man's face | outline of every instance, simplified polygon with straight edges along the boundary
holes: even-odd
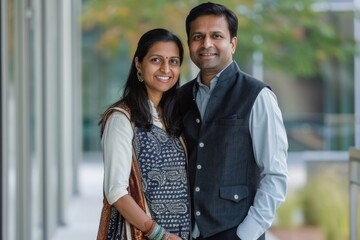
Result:
[[[191,60],[199,67],[203,74],[205,73],[214,75],[218,73],[232,61],[232,56],[235,51],[237,40],[236,36],[231,39],[226,18],[222,16],[210,15],[205,15],[197,18],[190,24],[190,29],[188,42]]]

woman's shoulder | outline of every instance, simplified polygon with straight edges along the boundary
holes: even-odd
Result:
[[[122,102],[118,104],[108,108],[104,113],[102,119],[100,123],[101,127],[101,136],[103,132],[106,124],[111,116],[117,115],[117,120],[121,115],[125,115],[128,120],[130,121],[131,119],[131,113],[130,109],[126,103]]]
[[[113,107],[112,108],[113,112],[115,110],[120,111],[126,113],[126,116],[127,114],[130,119],[130,117],[131,111],[129,106],[124,102],[122,102],[117,105]]]

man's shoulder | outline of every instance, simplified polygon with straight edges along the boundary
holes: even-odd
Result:
[[[222,78],[224,80],[222,81],[227,81],[228,79],[241,80],[239,81],[243,83],[256,84],[262,84],[262,81],[261,81],[253,76],[246,72],[241,69],[240,68],[236,61],[234,60],[223,72],[220,76],[220,82]]]
[[[181,86],[178,90],[178,93],[182,95],[184,94],[188,94],[192,93],[192,90],[194,85],[196,81],[194,78],[193,80],[191,80],[187,82],[182,85]]]
[[[194,79],[186,82],[182,85],[181,85],[180,89],[184,89],[191,88],[194,84],[196,81],[196,79]]]
[[[238,70],[238,78],[241,79],[242,82],[248,85],[250,85],[254,87],[258,87],[261,88],[265,87],[269,87],[269,85],[263,81],[262,81],[247,73],[241,70]]]
[[[194,84],[196,81],[194,80],[192,80],[184,84],[179,88],[178,87],[177,96],[177,100],[179,104],[182,113],[186,111],[186,108],[188,108],[192,102],[191,100],[193,99],[193,90]]]

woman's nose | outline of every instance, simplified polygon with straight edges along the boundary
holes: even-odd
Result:
[[[161,67],[161,71],[165,73],[168,73],[170,70],[169,64],[166,62],[164,62]]]

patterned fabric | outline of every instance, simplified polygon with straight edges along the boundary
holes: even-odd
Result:
[[[109,204],[104,195],[103,206],[98,233],[97,240],[143,240],[147,239],[143,233],[138,229],[129,224],[120,214],[115,207]],[[139,171],[136,159],[135,162],[133,157],[132,165],[129,183],[129,193],[134,199],[141,208],[146,212],[148,212],[147,204],[141,191],[141,180],[139,176]]]
[[[184,146],[178,138],[170,137],[165,131],[160,128],[153,126],[150,131],[135,127],[135,134],[133,144],[133,156],[128,191],[140,207],[160,225],[170,232],[178,235],[183,239],[189,239],[190,235],[190,218],[188,186],[186,167],[186,159]],[[117,209],[108,203],[104,196],[103,206],[98,233],[97,240],[142,240],[147,239],[142,232],[128,223],[120,214]],[[121,105],[120,108],[112,108],[106,113],[102,127],[102,131],[108,117],[114,111],[122,111],[130,120],[129,111],[126,105]]]
[[[143,233],[138,229],[129,224],[120,214],[117,209],[108,203],[105,196],[104,196],[102,213],[101,214],[97,240],[143,240],[147,239]],[[130,175],[128,192],[133,198],[138,205],[149,215],[150,215],[147,204],[144,198],[141,185],[140,172],[137,161],[133,153],[131,170]],[[101,135],[105,125],[108,118],[112,112],[117,111],[123,112],[128,118],[130,122],[130,110],[126,105],[122,104],[120,106],[108,110],[105,114],[104,120],[102,124]]]
[[[189,239],[190,229],[190,217],[189,202],[188,185],[186,167],[186,158],[183,146],[179,139],[170,136],[162,129],[153,125],[150,131],[135,127],[135,134],[134,149],[136,157],[138,161],[142,179],[142,187],[153,218],[157,223],[168,231],[177,235],[185,239]]]

